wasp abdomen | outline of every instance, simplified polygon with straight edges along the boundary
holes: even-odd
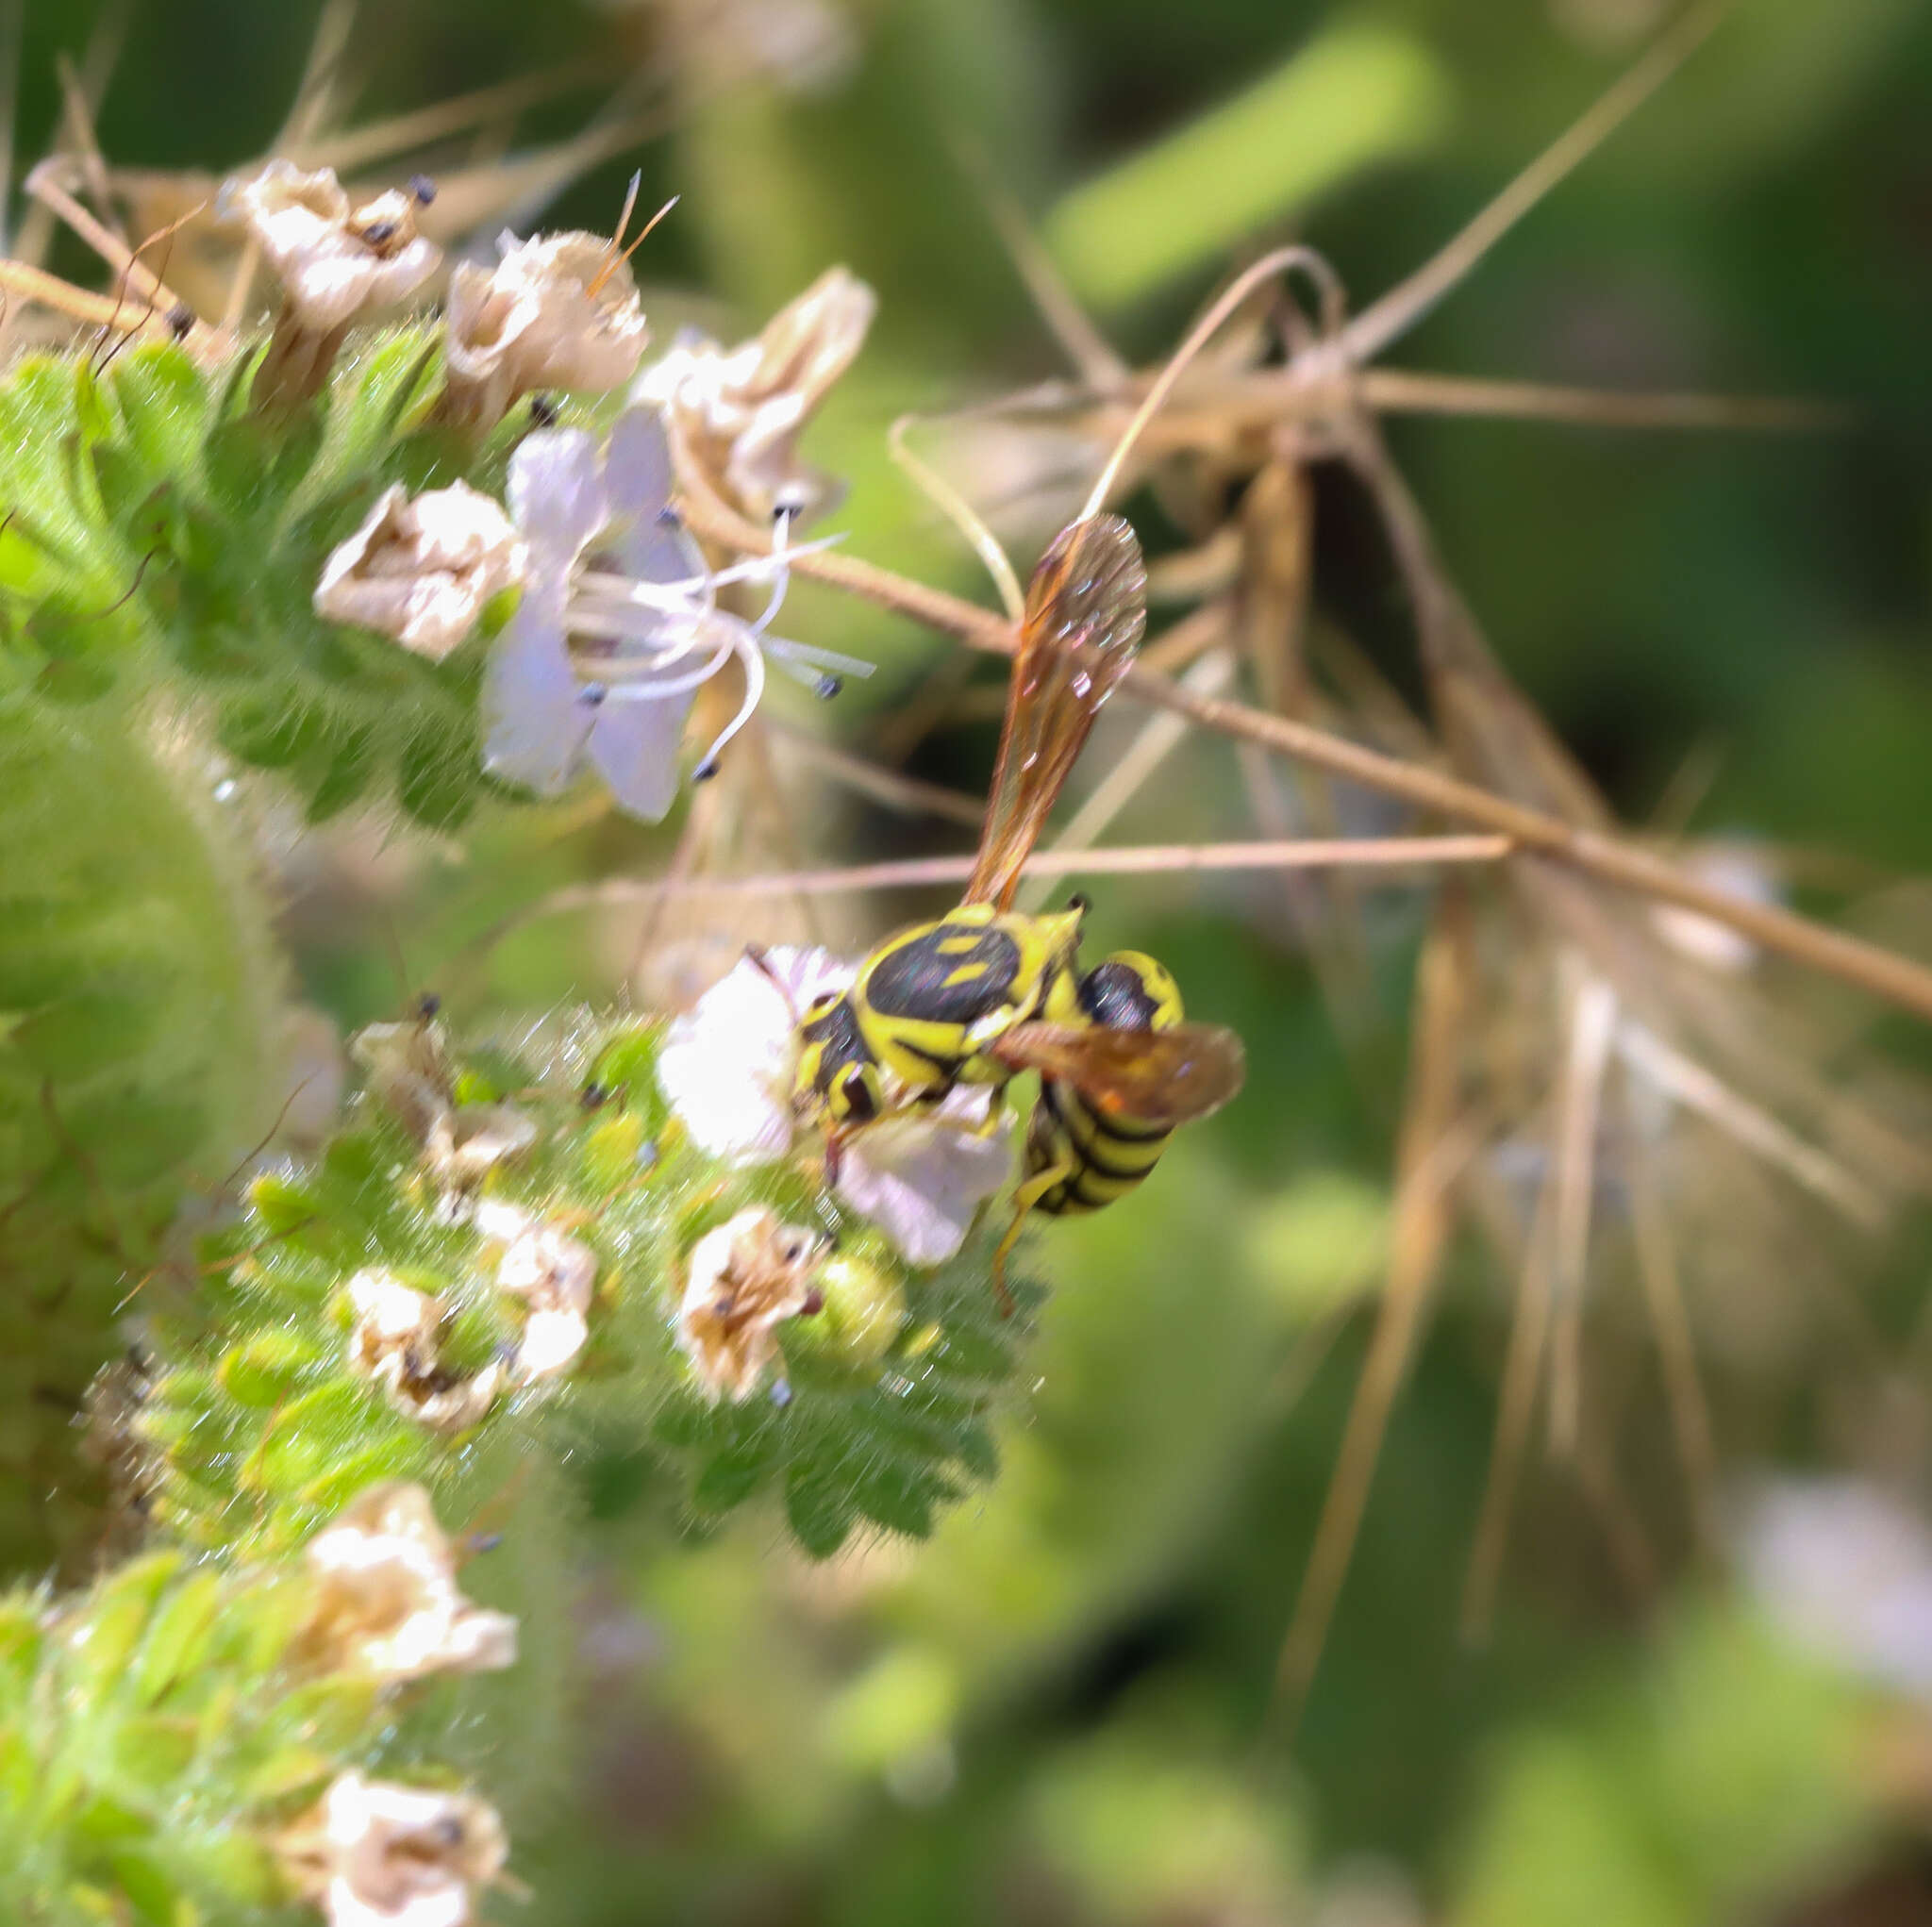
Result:
[[[1172,1134],[1168,1127],[1093,1108],[1064,1078],[1045,1077],[1029,1126],[1026,1147],[1026,1173],[1033,1177],[1059,1169],[1068,1174],[1037,1200],[1035,1208],[1055,1216],[1098,1209],[1136,1188],[1155,1166]],[[1163,1031],[1182,1022],[1183,1010],[1178,986],[1167,968],[1141,952],[1119,952],[1108,956],[1079,979],[1076,1001],[1082,1013],[1097,1026],[1123,1031]]]

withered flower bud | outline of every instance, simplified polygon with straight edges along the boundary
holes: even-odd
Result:
[[[504,1868],[508,1843],[495,1809],[473,1796],[370,1780],[352,1770],[337,1777],[319,1806],[276,1839],[277,1854],[296,1892],[318,1906],[329,1927],[471,1927],[473,1891],[492,1882]]]
[[[353,208],[332,170],[304,171],[286,159],[274,159],[251,176],[235,176],[224,184],[217,217],[242,224],[282,285],[283,302],[270,347],[256,378],[253,395],[258,408],[287,408],[319,392],[350,325],[358,318],[410,296],[436,272],[441,251],[416,231],[417,202],[406,192],[391,191]]]
[[[522,394],[545,390],[606,390],[630,381],[648,340],[648,329],[628,265],[608,240],[586,233],[571,232],[519,241],[507,233],[499,242],[503,256],[493,272],[464,263],[452,275],[446,318],[445,390],[439,408],[441,418],[478,431],[493,426]]]
[[[783,506],[807,518],[828,511],[843,494],[842,484],[801,461],[795,449],[798,434],[861,348],[877,305],[873,290],[842,267],[834,267],[772,318],[760,335],[729,350],[701,335],[685,336],[641,375],[632,394],[665,409],[684,457],[728,505],[761,523]]]
[[[441,660],[469,634],[489,598],[522,579],[525,552],[504,510],[494,500],[459,482],[412,497],[398,484],[385,491],[359,528],[330,554],[312,599],[317,613],[326,619],[377,631],[432,660]]]
[[[754,1394],[777,1350],[775,1326],[813,1306],[811,1277],[824,1242],[815,1233],[782,1222],[770,1209],[753,1207],[700,1238],[690,1254],[688,1281],[676,1321],[676,1340],[707,1398],[742,1403]]]
[[[396,1480],[370,1487],[309,1541],[305,1558],[315,1584],[315,1605],[300,1642],[304,1658],[318,1670],[359,1671],[391,1684],[419,1679],[438,1671],[500,1670],[515,1662],[517,1623],[513,1616],[475,1606],[458,1590],[452,1545],[434,1517],[429,1496],[420,1486]]]

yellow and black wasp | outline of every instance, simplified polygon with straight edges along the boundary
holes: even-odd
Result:
[[[992,785],[974,868],[959,907],[893,935],[865,958],[849,988],[819,997],[800,1015],[793,1107],[825,1131],[830,1163],[852,1132],[890,1113],[936,1104],[960,1084],[1003,1088],[1023,1071],[1040,1071],[1041,1091],[1029,1123],[1014,1230],[1031,1208],[1056,1213],[1094,1210],[1130,1190],[1151,1171],[1174,1126],[1211,1113],[1239,1091],[1244,1071],[1241,1042],[1230,1029],[1185,1022],[1178,988],[1166,969],[1140,952],[1117,952],[1083,974],[1077,955],[1085,902],[1041,916],[1010,908],[1021,873],[1103,705],[1130,665],[1145,628],[1145,572],[1137,537],[1124,520],[1092,514],[1067,527],[1041,560],[1028,588]]]

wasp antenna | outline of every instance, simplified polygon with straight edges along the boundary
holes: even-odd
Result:
[[[1265,255],[1243,271],[1205,312],[1150,388],[1126,426],[1075,521],[1089,521],[1104,507],[1129,454],[1151,419],[1167,401],[1185,370],[1254,291],[1268,281],[1299,269],[1307,273],[1317,286],[1323,335],[1333,336],[1340,327],[1346,300],[1340,278],[1325,257],[1304,244],[1290,244]]]
[[[949,519],[981,558],[996,585],[1008,619],[1017,623],[1024,614],[1024,594],[1012,565],[988,525],[960,494],[909,450],[905,439],[908,430],[924,418],[908,413],[895,419],[887,432],[890,456],[914,484]]]

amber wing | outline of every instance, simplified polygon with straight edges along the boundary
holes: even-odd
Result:
[[[1238,1094],[1244,1080],[1244,1051],[1239,1035],[1224,1026],[1184,1023],[1158,1032],[1028,1022],[1015,1027],[991,1047],[992,1055],[1015,1071],[1032,1069],[1071,1085],[1097,1113],[1155,1128],[1173,1127],[1211,1114]]]
[[[1128,523],[1108,514],[1084,520],[1066,528],[1041,560],[1029,587],[989,806],[976,863],[963,900],[1009,906],[1021,872],[1091,730],[1095,715],[1131,663],[1145,628],[1145,572],[1139,541]]]

